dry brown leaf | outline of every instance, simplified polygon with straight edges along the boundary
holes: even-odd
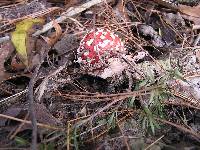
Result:
[[[26,73],[26,74],[18,70],[23,69],[20,67],[22,67],[20,62],[17,62],[16,57],[15,53],[14,55],[14,50],[15,50],[11,42],[8,42],[3,44],[0,47],[0,81],[2,88],[6,88],[3,86],[2,87],[2,82],[8,80],[8,79],[12,79],[22,76],[30,77],[31,75],[30,73]],[[12,62],[8,63],[8,59],[10,59],[11,57],[11,61]],[[12,71],[11,70],[15,72],[15,73],[10,72],[8,71]]]
[[[56,125],[61,124],[61,122],[50,113],[50,111],[42,104],[36,103],[33,105],[36,113],[36,118],[38,123],[41,123],[55,126]],[[5,112],[2,114],[10,116],[15,117],[20,119],[24,119],[28,112],[28,109],[24,109],[24,107],[22,104],[21,106],[17,106],[9,108],[6,112]],[[13,121],[8,119],[2,119],[1,117],[0,126],[1,127],[6,126],[12,128],[7,128],[8,131],[13,130],[13,126],[19,125],[20,122]],[[26,124],[21,128],[20,132],[21,131],[28,129],[32,129],[31,125],[27,124]],[[28,116],[27,120],[31,120],[31,118],[32,117]],[[7,124],[6,124],[7,122],[9,123]],[[9,122],[7,121],[11,121]]]
[[[14,47],[12,46],[11,42],[10,42],[3,44],[0,48],[0,82],[4,80],[10,78],[8,77],[14,76],[10,74],[5,71],[4,63],[10,54],[14,51]]]
[[[179,5],[178,8],[180,12],[189,16],[200,18],[200,5],[198,5],[193,7],[185,5]]]
[[[127,21],[127,22],[131,21],[126,11],[125,10],[124,1],[123,0],[119,0],[115,8],[114,7],[114,12],[119,20]]]
[[[183,14],[182,17],[189,20],[194,22],[195,25],[198,25],[200,22],[200,5],[195,6],[193,7],[185,5],[178,5],[178,9],[180,13],[181,12]]]
[[[20,113],[22,109],[21,107],[13,107],[9,108],[6,110],[7,111],[2,114],[10,116],[15,117],[20,114]],[[10,119],[1,118],[0,121],[0,126],[5,126],[7,121]]]
[[[62,29],[59,24],[55,21],[53,21],[53,27],[55,28],[56,32],[54,33],[49,37],[40,36],[47,42],[47,43],[49,46],[53,46],[58,40],[62,34]]]
[[[77,6],[75,5],[80,5],[81,1],[79,0],[65,0],[65,7],[66,9],[70,7]]]
[[[44,53],[45,55],[45,51],[46,52],[48,51],[50,47],[49,46],[43,39],[36,39],[34,46],[35,47],[32,47],[30,46],[31,49],[30,50],[31,54],[30,52],[29,61],[29,70],[31,70],[41,62],[41,58],[45,57]]]

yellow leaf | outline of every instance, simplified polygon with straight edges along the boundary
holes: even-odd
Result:
[[[17,52],[22,62],[27,66],[28,66],[28,58],[27,54],[26,45],[27,34],[29,30],[30,29],[31,29],[33,25],[37,23],[41,23],[42,21],[42,19],[26,19],[16,24],[16,28],[14,32],[11,35],[11,40],[14,45]]]

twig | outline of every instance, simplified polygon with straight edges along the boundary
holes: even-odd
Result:
[[[1,100],[0,99],[0,104],[5,103],[3,102],[8,102],[15,98],[16,98],[25,93],[27,93],[28,89],[26,89],[22,91],[13,95],[8,97]]]
[[[74,16],[74,15],[78,14],[83,11],[91,7],[100,3],[104,2],[106,0],[92,0],[88,2],[87,2],[80,6],[74,7],[70,7],[67,11],[62,13],[60,17],[54,20],[58,23],[60,23],[64,21],[70,17]],[[34,36],[38,36],[43,33],[44,33],[49,30],[53,28],[53,21],[50,22],[43,26],[44,27],[40,30],[39,30],[32,35]]]
[[[93,114],[88,118],[84,120],[77,124],[77,127],[79,127],[85,123],[91,120],[93,120],[93,118],[105,110],[109,108],[116,103],[120,101],[124,100],[124,97],[120,97],[117,99],[115,99],[104,107],[100,109],[95,113]]]
[[[182,102],[178,102],[178,99],[174,101],[171,101],[167,100],[163,101],[163,104],[167,105],[171,105],[178,106],[187,107],[195,109],[200,110],[200,107],[197,107],[192,105],[188,103]]]
[[[149,149],[160,140],[165,136],[163,135],[151,144],[146,147],[145,150],[148,150]]]
[[[70,126],[71,126],[70,122],[67,122],[67,150],[70,150]]]
[[[2,114],[0,114],[0,117],[3,118],[14,120],[20,122],[27,124],[31,124],[31,121],[29,121],[21,119],[6,115]],[[65,130],[63,128],[55,127],[40,123],[37,123],[37,126],[49,129],[58,130],[62,130],[60,131]]]
[[[200,25],[198,23],[197,25],[193,25],[192,30],[196,30],[200,29]]]
[[[22,122],[14,132],[13,134],[12,132],[12,135],[10,137],[11,140],[19,133],[21,129],[25,124],[25,122]],[[28,120],[27,119],[29,115],[29,113],[27,113],[24,119],[24,120]]]
[[[130,150],[130,147],[128,142],[127,137],[125,137],[124,133],[120,126],[118,122],[120,121],[117,121],[117,125],[120,131],[122,136],[127,149],[128,150]]]
[[[41,65],[44,61],[45,56],[48,54],[50,47],[48,45],[44,45],[43,43],[43,47],[41,49],[40,57],[40,61],[39,61],[37,66],[36,67],[33,75],[29,83],[29,91],[28,95],[29,105],[30,114],[32,122],[32,142],[31,149],[33,150],[37,150],[37,122],[35,110],[34,105],[34,93],[33,88],[35,83],[37,79],[38,73],[41,66]]]
[[[195,132],[184,127],[176,124],[169,121],[158,118],[154,118],[157,120],[163,123],[168,124],[175,127],[180,130],[185,131],[183,132],[189,133],[195,137],[196,137],[196,141],[197,139],[199,143],[200,141],[200,134],[196,133]]]
[[[45,78],[40,85],[36,88],[35,93],[38,93],[37,97],[37,101],[40,101],[42,97],[42,94],[43,96],[45,89],[46,91],[46,85],[48,84],[49,78],[53,77],[54,76],[64,69],[65,68],[67,63],[63,63],[65,64],[61,66],[52,73],[50,74],[46,77]]]
[[[44,33],[53,28],[53,23],[54,21],[58,23],[61,23],[70,17],[71,17],[78,14],[87,9],[91,7],[100,3],[104,2],[106,0],[92,0],[88,2],[87,2],[80,6],[75,7],[71,7],[61,14],[61,16],[56,19],[55,20],[50,22],[45,25],[44,25],[42,29],[35,32],[32,36],[39,36],[40,34]],[[6,37],[0,38],[0,43],[10,40],[10,37],[8,36],[4,36]],[[111,0],[107,0],[109,1]]]
[[[112,127],[111,126],[109,127],[101,132],[99,132],[101,133],[97,135],[91,139],[86,140],[86,142],[90,142],[96,139],[97,139],[102,136],[109,131]],[[125,119],[129,116],[131,115],[129,113],[127,114],[123,117],[121,119],[117,120],[117,124],[121,125],[120,124],[124,121],[125,121]]]
[[[162,88],[162,86],[161,85],[157,85],[157,86],[148,87],[144,89],[130,92],[119,93],[115,94],[107,94],[91,93],[86,94],[84,93],[77,93],[73,95],[74,94],[66,94],[58,93],[58,96],[64,95],[65,96],[71,96],[85,98],[109,98],[107,97],[112,98],[119,97],[121,96],[128,97],[136,95],[143,94],[143,93],[145,94],[149,91],[151,91],[155,89]]]
[[[39,64],[36,68],[35,72],[32,78],[29,83],[29,94],[28,92],[29,106],[30,114],[32,122],[32,140],[31,149],[33,150],[37,150],[37,122],[36,115],[34,107],[34,94],[33,89],[35,82],[39,69],[41,65],[41,63],[39,63]]]

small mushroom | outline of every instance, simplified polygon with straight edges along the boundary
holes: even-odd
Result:
[[[92,30],[84,36],[85,37],[81,40],[79,48],[77,50],[77,61],[80,65],[82,69],[83,70],[89,74],[101,77],[101,78],[105,79],[114,75],[118,75],[124,70],[127,65],[123,60],[124,59],[121,59],[123,55],[125,55],[126,50],[124,44],[124,42],[113,32],[105,28],[97,28],[96,30]]]

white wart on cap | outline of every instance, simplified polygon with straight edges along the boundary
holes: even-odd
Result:
[[[115,74],[118,74],[118,70],[120,72],[124,69],[120,69],[123,65],[120,59],[119,60],[119,55],[121,55],[126,52],[125,51],[124,43],[121,40],[116,34],[109,30],[104,28],[103,29],[97,28],[95,32],[95,30],[93,30],[86,34],[82,40],[81,40],[79,48],[77,50],[78,63],[80,64],[82,68],[90,74],[91,74],[104,78],[110,77]],[[105,75],[107,71],[109,74]],[[117,68],[118,66],[119,70],[115,68]],[[116,64],[117,66],[114,65]]]

